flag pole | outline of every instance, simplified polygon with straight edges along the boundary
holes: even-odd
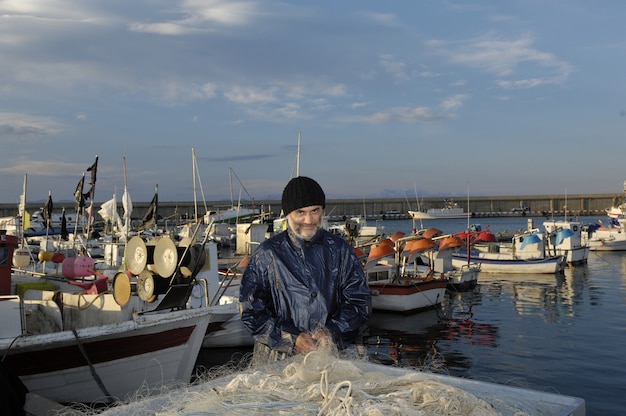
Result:
[[[96,154],[95,163],[86,170],[91,172],[91,177],[90,186],[91,184],[90,193],[90,205],[88,217],[87,230],[86,236],[89,240],[90,229],[93,216],[93,211],[94,199],[96,179],[97,172],[98,156]]]
[[[126,162],[125,155],[122,159],[123,163],[123,179],[124,187],[123,200],[122,202],[124,206],[126,203],[125,198],[127,198],[127,179]],[[124,241],[127,242],[128,240],[130,221],[130,214],[125,206],[124,218],[125,216],[124,227]]]

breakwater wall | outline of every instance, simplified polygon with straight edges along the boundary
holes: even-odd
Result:
[[[580,194],[568,196],[553,195],[501,196],[458,198],[448,198],[449,202],[454,202],[475,217],[512,216],[520,215],[541,216],[552,214],[564,214],[566,211],[573,216],[604,215],[606,208],[623,200],[624,196],[617,194]],[[371,198],[369,199],[327,199],[325,212],[332,218],[339,219],[346,217],[365,215],[369,219],[398,219],[409,218],[407,211],[418,210],[418,201],[404,198]],[[169,219],[173,221],[185,218],[193,218],[196,212],[193,201],[159,201],[158,214],[161,219]],[[280,214],[280,200],[267,200],[254,202],[255,207],[270,215]],[[197,215],[203,215],[205,211],[204,206],[213,211],[227,210],[231,206],[229,201],[213,201],[198,204]],[[443,207],[445,198],[441,197],[419,198],[419,209],[424,210]],[[139,202],[133,201],[132,219],[141,219],[148,209],[151,201]],[[17,204],[0,204],[0,217],[15,216],[17,212]],[[54,212],[60,212],[64,207],[67,214],[74,213],[74,202],[54,202]],[[26,204],[27,212],[32,213],[42,209],[44,202]],[[514,207],[526,206],[530,210],[523,214],[519,212],[511,212]],[[99,210],[102,202],[95,202],[94,211]],[[251,201],[246,201],[241,204],[247,207],[253,206]],[[123,211],[120,201],[117,206],[121,216]],[[96,213],[96,220],[100,219]]]

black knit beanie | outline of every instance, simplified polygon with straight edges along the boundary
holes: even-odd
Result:
[[[285,187],[282,196],[281,204],[284,215],[287,215],[294,210],[309,206],[320,205],[324,208],[325,206],[325,195],[320,185],[314,180],[308,177],[300,176],[291,179]]]

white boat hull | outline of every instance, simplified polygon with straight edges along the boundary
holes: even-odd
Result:
[[[466,213],[461,209],[431,209],[426,212],[418,211],[408,211],[409,215],[415,220],[443,219],[454,219],[467,218],[471,216],[471,213]]]
[[[612,239],[589,239],[588,242],[590,251],[626,251],[626,239],[622,240]]]
[[[617,229],[599,229],[594,231],[590,234],[583,232],[583,240],[589,247],[590,251],[626,251],[626,227],[620,222],[621,226]]]
[[[20,337],[16,339],[6,338],[0,340],[0,350],[6,351],[5,364],[14,370],[31,393],[59,402],[84,402],[107,401],[107,396],[122,400],[142,387],[154,388],[173,381],[189,382],[201,344],[209,324],[213,320],[224,320],[217,307],[174,311],[161,313],[146,313],[135,316],[132,320],[114,324],[78,329],[75,333],[67,331]]]
[[[478,281],[478,277],[480,270],[479,266],[475,266],[469,267],[466,262],[463,266],[458,269],[450,270],[445,272],[445,276],[449,279],[448,287],[458,291],[464,290],[468,290],[473,288],[477,285]]]
[[[395,284],[382,281],[370,282],[369,286],[371,293],[372,309],[377,310],[406,313],[410,313],[415,312],[436,307],[442,303],[444,298],[448,281],[445,279],[435,279],[428,281],[423,281],[406,284]]]
[[[488,258],[480,256],[471,256],[470,261],[474,263],[480,263],[480,272],[489,273],[522,274],[554,274],[562,271],[565,263],[564,259],[560,256],[543,259],[521,259],[500,254],[497,258]],[[456,268],[460,268],[467,263],[467,256],[462,254],[454,254],[452,260],[452,265]]]
[[[582,264],[587,263],[591,248],[588,246],[583,247],[579,247],[570,249],[565,249],[557,248],[554,254],[562,256],[565,258],[566,263],[573,265]]]
[[[232,317],[232,318],[216,327],[205,336],[202,346],[204,348],[226,348],[250,346],[254,345],[254,340],[249,331],[243,324],[238,313]]]

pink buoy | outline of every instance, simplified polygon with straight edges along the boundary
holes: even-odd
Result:
[[[74,270],[75,257],[67,257],[63,260],[62,265],[62,275],[67,278],[71,278],[75,277]]]
[[[86,256],[77,256],[74,262],[74,277],[82,277],[89,276],[93,275],[94,265],[94,261],[92,257]]]

